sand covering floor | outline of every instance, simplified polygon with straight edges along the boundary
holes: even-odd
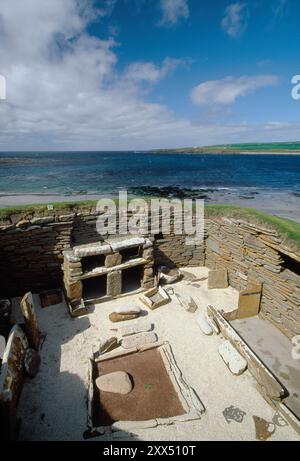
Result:
[[[194,315],[186,312],[172,294],[170,303],[153,311],[144,308],[144,319],[154,324],[159,341],[169,341],[178,366],[188,384],[193,387],[206,408],[205,414],[198,420],[153,428],[118,432],[93,440],[136,440],[159,441],[228,440],[256,440],[256,435],[253,415],[272,423],[275,416],[274,410],[266,403],[256,389],[256,382],[248,371],[237,377],[232,375],[224,363],[218,352],[218,348],[223,341],[222,337],[214,335],[209,337],[202,334],[196,321],[197,313],[204,312],[209,303],[220,309],[231,310],[237,308],[238,293],[230,287],[224,290],[208,290],[206,278],[209,270],[205,268],[185,269],[202,279],[193,285],[182,280],[174,286],[175,289],[192,295],[200,307]],[[20,440],[83,440],[83,434],[87,427],[87,399],[89,358],[99,347],[99,343],[115,335],[114,328],[119,327],[109,321],[108,316],[118,306],[138,303],[139,295],[133,295],[125,298],[104,303],[91,308],[89,315],[81,318],[71,319],[64,304],[38,309],[38,320],[40,329],[47,334],[41,350],[41,368],[35,379],[26,379],[19,404],[18,415],[21,419]],[[288,425],[282,427],[278,426],[269,440],[300,440],[300,436]],[[227,414],[242,415],[238,420],[225,418]]]

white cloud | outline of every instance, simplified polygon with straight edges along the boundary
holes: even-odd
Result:
[[[0,72],[7,78],[7,100],[0,104],[0,149],[15,148],[92,148],[99,149],[132,148],[136,145],[150,145],[151,140],[166,141],[171,133],[190,124],[185,121],[177,121],[164,105],[148,103],[143,100],[141,88],[143,82],[156,83],[182,62],[167,57],[160,66],[149,63],[133,63],[122,73],[116,70],[117,58],[114,39],[101,40],[88,35],[85,30],[89,20],[97,13],[92,8],[92,2],[86,2],[84,11],[78,12],[76,0],[53,0],[49,2],[38,0],[29,0],[21,3],[17,0],[2,0],[0,22],[2,26],[0,30],[0,43],[1,65]]]
[[[246,123],[242,124],[194,123],[186,119],[178,118],[164,105],[149,102],[144,99],[143,85],[156,83],[179,65],[181,61],[168,58],[159,65],[151,63],[133,63],[123,71],[117,71],[117,47],[113,38],[104,40],[90,36],[86,31],[87,26],[95,17],[110,13],[113,3],[105,2],[106,8],[100,11],[93,8],[91,1],[80,1],[81,11],[77,0],[25,0],[1,0],[0,27],[0,73],[7,78],[7,99],[0,102],[0,150],[94,150],[142,149],[163,147],[222,143],[252,139],[265,140],[267,136],[283,138],[287,131],[294,138],[299,131],[299,125],[284,126],[271,124],[263,126],[253,126]]]
[[[173,25],[177,23],[180,19],[187,19],[189,16],[189,9],[188,0],[160,0],[160,4],[162,12],[161,24],[169,24]]]
[[[165,58],[161,66],[156,65],[151,62],[135,62],[130,64],[126,69],[124,74],[125,78],[134,82],[145,82],[154,84],[158,82],[162,79],[166,77],[169,73],[175,70],[178,66],[187,64],[186,60],[181,59]]]
[[[271,86],[278,84],[278,78],[273,75],[259,75],[255,76],[244,76],[236,78],[230,76],[220,80],[215,80],[207,81],[198,85],[192,90],[191,95],[192,102],[196,105],[212,105],[210,106],[219,105],[229,105],[235,102],[238,97],[245,96],[260,88]]]
[[[248,18],[249,14],[247,4],[236,2],[238,3],[233,3],[227,6],[224,16],[221,23],[224,30],[230,37],[234,38],[239,36],[243,34],[247,26]]]

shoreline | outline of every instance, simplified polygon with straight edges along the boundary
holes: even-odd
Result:
[[[138,154],[190,154],[213,155],[278,155],[287,156],[291,155],[296,156],[300,156],[300,150],[287,150],[283,149],[271,150],[245,150],[215,149],[211,150],[209,147],[204,149],[202,148],[190,148],[159,149],[143,150],[107,150],[103,151],[99,150],[85,151],[80,150],[64,151],[59,150],[55,151],[43,151],[39,150],[35,151],[0,151],[0,155],[7,154],[11,155],[14,154],[30,154],[69,153],[101,153],[109,154],[120,153],[128,154],[129,153],[140,155]]]
[[[205,150],[201,151],[193,150],[185,149],[187,150],[167,150],[169,151],[158,150],[143,152],[137,152],[140,153],[165,154],[189,154],[212,155],[271,155],[292,156],[300,156],[300,151],[256,151],[228,151],[218,150],[211,151]]]
[[[293,220],[300,223],[300,198],[287,191],[264,190],[254,195],[248,194],[240,190],[228,190],[222,189],[209,193],[207,199],[203,199],[206,205],[231,205],[246,208],[250,208],[267,213],[267,214]],[[13,209],[15,206],[17,212],[19,207],[46,205],[50,205],[54,203],[70,203],[75,202],[80,204],[89,201],[96,201],[102,198],[116,198],[117,194],[85,194],[81,195],[43,194],[23,194],[14,193],[7,195],[0,194],[0,211],[5,211],[5,209]],[[128,199],[140,197],[146,200],[155,197],[140,196],[132,194],[128,194]]]

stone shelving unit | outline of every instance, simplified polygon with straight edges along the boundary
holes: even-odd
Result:
[[[229,280],[230,285],[240,291],[246,288],[249,282],[258,282],[262,284],[262,292],[260,316],[271,322],[288,337],[291,338],[300,333],[300,251],[290,247],[275,230],[239,219],[227,218],[223,217],[206,220],[206,228],[208,236],[206,240],[206,266],[212,269],[223,268],[228,270]]]
[[[76,246],[63,252],[64,262],[62,267],[64,275],[64,285],[68,301],[73,302],[82,298],[87,302],[104,301],[111,298],[115,298],[129,292],[152,288],[154,285],[154,277],[153,266],[154,262],[153,249],[153,244],[150,239],[141,237],[132,237],[128,237],[109,239],[99,242]]]

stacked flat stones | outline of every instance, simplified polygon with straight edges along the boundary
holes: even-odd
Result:
[[[0,217],[0,275],[3,288],[2,297],[21,295],[28,291],[36,291],[47,289],[51,286],[61,286],[62,272],[61,268],[64,257],[63,252],[72,246],[100,241],[96,226],[97,220],[101,212],[96,211],[94,206],[73,206],[72,213],[67,207],[65,210],[59,209],[39,211],[14,212]],[[155,241],[153,258],[160,264],[169,265],[171,260],[174,267],[203,265],[205,260],[204,243],[200,245],[186,245],[186,239],[184,235],[174,235],[171,224],[171,234],[162,236]],[[72,263],[72,275],[79,275],[80,268],[76,259]],[[128,219],[133,214],[128,212]]]
[[[229,280],[230,285],[239,290],[245,289],[249,282],[257,281],[263,284],[260,316],[270,321],[287,336],[291,338],[300,333],[300,276],[285,265],[285,257],[289,258],[297,264],[300,264],[300,251],[290,248],[276,231],[237,219],[224,218],[214,218],[206,221],[207,238],[206,243],[206,264],[210,269],[223,268],[228,270]]]

